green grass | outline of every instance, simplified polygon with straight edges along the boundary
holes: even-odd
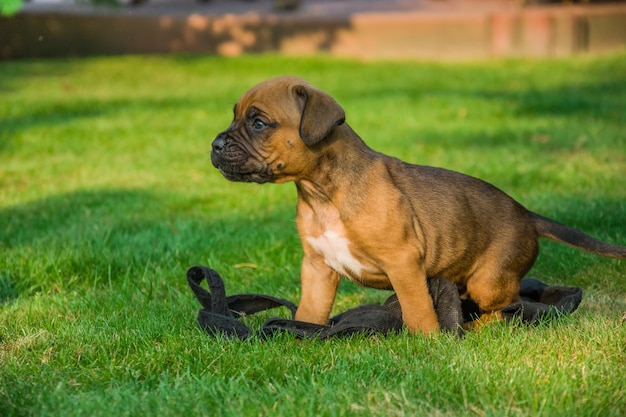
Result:
[[[250,185],[229,183],[209,164],[211,139],[231,122],[233,103],[251,84],[280,73],[300,75],[334,95],[346,109],[348,121],[373,148],[415,163],[442,166],[474,175],[498,185],[529,208],[614,243],[626,244],[626,54],[603,57],[545,61],[506,61],[448,64],[405,62],[363,62],[322,58],[293,59],[271,56],[230,59],[191,56],[102,58],[0,63],[0,416],[105,416],[258,415],[617,416],[626,414],[626,326],[619,321],[626,310],[626,262],[593,256],[546,241],[532,275],[552,284],[582,286],[585,301],[574,315],[533,328],[496,324],[468,334],[465,339],[400,335],[327,341],[297,341],[285,335],[269,342],[213,340],[195,327],[196,301],[186,285],[185,270],[196,263],[212,266],[225,277],[228,294],[257,291],[298,301],[300,249],[294,222],[295,191],[292,185]],[[365,302],[382,301],[388,293],[361,289],[345,281],[340,288],[336,312]],[[269,316],[247,318],[257,328]]]

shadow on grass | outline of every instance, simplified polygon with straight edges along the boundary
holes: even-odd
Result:
[[[42,126],[51,128],[81,119],[90,119],[104,116],[121,115],[137,112],[144,114],[161,111],[171,112],[205,108],[207,99],[202,97],[187,97],[110,99],[106,100],[96,99],[78,99],[70,101],[61,101],[49,100],[32,106],[28,109],[13,116],[6,116],[0,119],[2,126],[0,133],[0,151],[10,149],[11,138],[17,133]]]
[[[35,61],[34,60],[21,62],[17,61],[9,62],[3,62],[0,68],[0,92],[10,92],[15,90],[26,81],[31,82],[38,79],[63,77],[72,73],[76,67],[72,60],[42,61]]]
[[[84,191],[51,197],[0,211],[1,236],[0,245],[0,302],[10,301],[20,296],[56,287],[71,288],[76,285],[83,286],[106,284],[129,275],[145,279],[146,271],[160,271],[170,275],[172,271],[183,278],[187,267],[201,263],[214,262],[218,265],[233,265],[250,261],[260,251],[274,252],[275,257],[261,258],[270,264],[289,256],[297,239],[294,225],[292,230],[284,225],[293,223],[293,213],[287,209],[273,208],[264,213],[256,213],[254,218],[233,214],[211,212],[213,203],[209,195],[206,200],[197,200],[178,195],[166,195],[134,190],[110,190],[106,191]]]
[[[575,117],[581,115],[588,117],[594,116],[603,118],[610,117],[616,121],[623,120],[623,114],[620,109],[626,105],[624,98],[626,94],[626,79],[615,78],[598,82],[576,83],[568,84],[554,88],[529,88],[518,91],[504,90],[496,91],[480,89],[424,89],[407,86],[395,91],[391,90],[358,92],[358,96],[363,99],[369,96],[373,99],[382,97],[387,98],[395,95],[399,97],[410,97],[415,99],[428,98],[437,98],[447,101],[463,102],[469,99],[477,99],[495,102],[497,107],[503,104],[513,106],[513,115],[531,117],[538,116],[542,117],[555,116]]]

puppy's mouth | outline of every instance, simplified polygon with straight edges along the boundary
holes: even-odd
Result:
[[[260,171],[247,171],[239,169],[233,169],[233,167],[228,167],[216,166],[216,167],[224,177],[230,181],[237,182],[252,182],[261,184],[273,181],[274,176],[268,170]]]

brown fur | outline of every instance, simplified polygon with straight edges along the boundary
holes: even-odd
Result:
[[[520,281],[533,265],[538,253],[538,237],[546,237],[604,256],[626,259],[626,247],[608,244],[527,210],[499,189],[481,180],[448,170],[408,164],[370,149],[346,123],[343,109],[332,97],[297,77],[276,77],[253,87],[237,103],[233,122],[213,143],[212,162],[229,180],[280,183],[294,180],[298,194],[296,221],[304,252],[301,274],[302,296],[295,319],[317,323],[326,323],[333,305],[340,277],[344,275],[363,286],[396,290],[402,310],[404,322],[411,331],[431,332],[438,330],[438,322],[426,284],[428,277],[444,277],[456,283],[462,296],[471,298],[485,314],[493,313],[518,299]]]

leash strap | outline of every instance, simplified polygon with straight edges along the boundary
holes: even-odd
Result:
[[[509,305],[501,310],[502,316],[506,319],[510,320],[519,316],[522,321],[536,325],[543,321],[557,318],[560,316],[573,313],[582,301],[583,294],[582,289],[575,287],[550,286],[533,278],[526,278],[521,281],[520,295],[521,301]]]
[[[235,337],[245,340],[255,333],[236,318],[279,307],[285,307],[290,310],[292,319],[271,318],[266,321],[258,332],[259,337],[266,339],[277,333],[288,332],[302,338],[311,338],[328,339],[334,337],[346,337],[356,333],[385,334],[401,331],[403,324],[400,306],[396,294],[389,297],[383,305],[371,304],[353,308],[330,319],[327,325],[320,325],[293,320],[298,306],[287,300],[260,294],[242,294],[226,297],[223,280],[216,271],[205,266],[194,266],[187,271],[188,284],[203,308],[198,313],[197,319],[199,326],[209,334],[214,335],[221,334],[228,337]],[[429,288],[439,319],[441,329],[461,335],[463,319],[461,306],[456,287],[449,281],[436,278],[429,280]],[[200,285],[204,279],[207,283],[208,291]]]
[[[278,333],[287,332],[304,339],[315,338],[324,340],[336,337],[347,337],[354,334],[377,334],[384,335],[401,331],[403,326],[401,309],[396,293],[389,297],[383,305],[373,304],[359,306],[331,318],[326,326],[293,320],[298,306],[287,300],[260,294],[240,294],[227,297],[223,280],[216,271],[205,266],[194,266],[187,271],[187,279],[189,286],[202,306],[197,315],[197,323],[208,335],[234,337],[244,340],[256,335],[262,339],[267,339]],[[574,287],[549,286],[533,278],[522,279],[520,293],[521,301],[512,304],[501,310],[502,316],[507,320],[521,319],[524,323],[537,324],[543,320],[555,318],[575,311],[582,300],[582,289]],[[478,310],[475,304],[465,301],[461,303],[456,286],[451,282],[442,278],[432,278],[428,280],[429,291],[438,317],[441,330],[463,337],[463,323],[473,320]],[[291,319],[269,318],[256,333],[236,319],[279,307],[286,307],[291,313]],[[209,292],[201,286],[202,280],[206,280]]]

